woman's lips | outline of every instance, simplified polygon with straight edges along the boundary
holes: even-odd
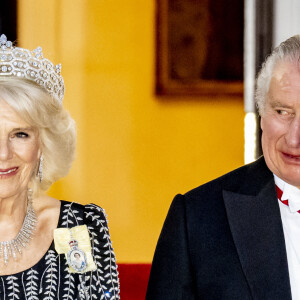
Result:
[[[18,167],[12,167],[14,168],[0,169],[0,176],[1,178],[8,177],[12,176],[17,173],[18,169]]]

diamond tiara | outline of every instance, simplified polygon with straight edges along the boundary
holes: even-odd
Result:
[[[14,47],[12,42],[7,40],[6,36],[3,33],[0,37],[0,76],[24,78],[35,82],[47,90],[50,95],[61,103],[64,96],[64,83],[63,78],[61,75],[61,65],[59,64],[55,66],[47,59],[43,57],[42,48],[40,47],[32,51],[18,47]]]

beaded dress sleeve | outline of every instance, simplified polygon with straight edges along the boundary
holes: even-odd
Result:
[[[117,268],[115,256],[112,246],[107,222],[107,218],[104,210],[98,206],[93,204],[89,204],[85,206],[82,215],[82,205],[75,203],[69,203],[65,205],[62,218],[63,220],[62,226],[67,227],[71,227],[86,224],[88,229],[90,237],[92,249],[92,255],[97,268],[95,271],[87,272],[79,275],[80,286],[79,289],[79,299],[105,299],[103,300],[119,299],[119,284]]]
[[[85,205],[84,215],[84,219],[89,231],[92,249],[92,254],[98,270],[91,272],[92,274],[86,276],[86,279],[91,290],[91,297],[96,290],[99,295],[104,294],[109,299],[119,299],[119,283],[115,255],[113,249],[108,228],[106,215],[103,209],[93,204]]]

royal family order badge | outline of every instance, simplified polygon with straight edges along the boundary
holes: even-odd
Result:
[[[58,254],[65,254],[66,259],[69,266],[69,273],[83,273],[96,270],[97,268],[92,256],[91,249],[91,243],[89,233],[86,225],[80,225],[75,227],[67,228],[58,228],[54,230],[54,240],[55,248]]]
[[[78,248],[78,244],[77,240],[73,239],[69,242],[69,243],[71,250],[68,252],[67,257],[68,264],[75,270],[78,272],[84,272],[87,267],[87,261],[85,253],[80,249]]]

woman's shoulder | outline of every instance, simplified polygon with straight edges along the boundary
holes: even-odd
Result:
[[[95,204],[88,204],[84,205],[76,202],[72,202],[61,200],[61,204],[60,215],[59,225],[63,227],[68,227],[72,226],[85,225],[92,227],[107,227],[107,216],[104,209]]]
[[[108,228],[106,215],[104,209],[94,204],[83,205],[75,202],[61,201],[61,206],[60,227],[73,227],[81,225],[86,225],[90,236],[91,245],[93,258],[98,269],[104,274],[103,278],[106,286],[111,286],[110,293],[116,297],[115,299],[119,299],[117,296],[119,292],[119,282],[115,256]]]
[[[85,212],[87,213],[89,212],[93,214],[94,213],[105,214],[105,210],[101,207],[97,205],[92,203],[86,204],[81,204],[77,202],[72,202],[64,200],[60,200],[61,204],[61,207],[65,209],[67,208],[70,210],[77,210],[81,212]]]

